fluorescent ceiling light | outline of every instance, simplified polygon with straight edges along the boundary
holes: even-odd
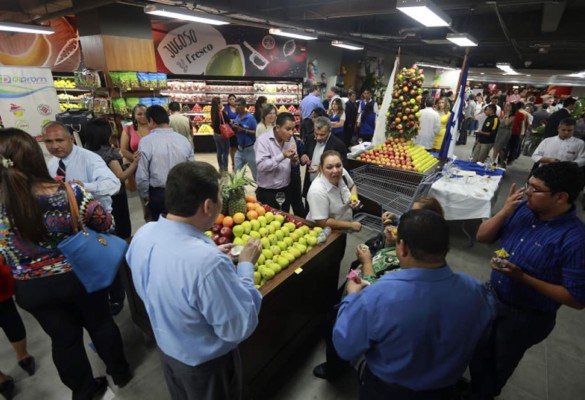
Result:
[[[415,65],[425,67],[441,69],[448,70],[456,70],[459,68],[454,68],[449,66],[438,64],[426,62],[420,61],[422,62],[415,62]]]
[[[36,25],[6,22],[2,21],[4,22],[0,22],[0,31],[19,32],[27,33],[42,34],[49,35],[55,33],[54,29],[50,27]]]
[[[196,22],[213,25],[226,25],[231,22],[226,18],[219,16],[197,12],[182,8],[158,5],[149,5],[144,7],[144,12],[148,14],[171,18]]]
[[[363,50],[365,46],[337,40],[333,40],[331,43],[332,46],[343,48],[351,50]]]
[[[303,32],[292,31],[284,30],[277,28],[271,28],[270,30],[269,28],[269,33],[274,35],[281,36],[298,39],[305,40],[314,40],[318,39],[318,37],[313,35],[307,34]]]
[[[449,26],[451,23],[451,18],[444,13],[430,0],[398,0],[396,7],[399,10],[427,27],[432,27]]]
[[[498,63],[497,62],[496,67],[505,72],[506,75],[520,75],[520,73],[516,72],[511,66],[510,64],[506,63]]]
[[[581,78],[585,78],[585,70],[583,71],[577,72],[566,75],[566,76],[571,77]]]
[[[478,46],[478,41],[470,35],[466,33],[450,33],[449,35],[448,33],[446,39],[457,45],[461,47],[471,47]]]

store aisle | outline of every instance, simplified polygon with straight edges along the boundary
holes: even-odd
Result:
[[[504,400],[569,400],[581,398],[585,388],[585,342],[582,334],[585,330],[585,314],[563,307],[559,313],[555,330],[547,340],[530,350],[526,355],[499,399]],[[28,334],[29,352],[37,358],[38,371],[33,377],[29,377],[17,365],[12,349],[4,335],[0,335],[0,369],[15,378],[17,389],[15,400],[67,400],[71,394],[60,381],[51,359],[49,339],[29,313],[21,311]],[[167,400],[169,397],[154,346],[145,343],[142,333],[131,321],[128,304],[116,319],[122,333],[128,359],[134,369],[135,377],[125,388],[118,390],[114,385],[106,394],[103,399],[134,400]],[[357,374],[352,372],[333,383],[314,378],[312,374],[313,367],[324,360],[324,345],[321,341],[317,346],[307,348],[301,359],[299,368],[283,372],[291,378],[273,398],[280,400],[342,400],[357,399]],[[464,272],[485,281],[489,274],[488,262],[496,245],[476,244],[470,249],[459,224],[452,223],[452,248],[448,256],[449,263],[454,270]],[[511,182],[523,183],[532,164],[528,157],[522,157],[507,171],[494,209],[499,209]],[[373,235],[369,232],[349,235],[345,261],[342,271],[346,271],[354,253],[355,246]],[[131,215],[134,229],[139,228],[143,223],[139,200],[133,195],[130,199]],[[88,351],[96,376],[105,374],[103,364],[88,346]],[[458,146],[455,153],[461,158],[467,158],[471,152],[471,139],[467,146]],[[196,159],[216,164],[215,154],[197,154]],[[478,227],[476,222],[467,224],[469,229]],[[583,219],[583,212],[579,206],[579,214]]]

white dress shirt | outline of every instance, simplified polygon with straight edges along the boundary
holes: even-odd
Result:
[[[533,161],[539,162],[542,157],[546,157],[555,158],[561,161],[569,161],[576,162],[581,167],[585,166],[585,142],[574,137],[571,137],[564,140],[560,139],[558,135],[554,137],[546,138],[541,142],[535,151],[532,156]]]
[[[440,131],[441,126],[439,113],[431,107],[428,107],[421,110],[419,119],[420,123],[420,128],[418,134],[415,139],[415,142],[420,145],[426,149],[432,149],[435,137]]]
[[[74,180],[82,182],[85,190],[91,194],[95,199],[99,201],[106,210],[110,212],[112,209],[112,201],[110,196],[116,194],[120,190],[121,182],[110,169],[99,155],[93,152],[74,145],[70,154],[62,160],[66,168],[66,181],[72,181]],[[49,173],[52,177],[56,177],[60,158],[54,157],[47,162]]]
[[[348,221],[352,221],[352,210],[350,206],[351,195],[350,188],[354,186],[354,182],[344,168],[343,175],[347,181],[347,185],[342,177],[339,182],[338,186],[333,185],[321,174],[312,182],[307,195],[307,200],[310,210],[307,219],[313,221],[331,218],[338,220]]]

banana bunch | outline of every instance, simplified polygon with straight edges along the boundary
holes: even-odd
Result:
[[[201,125],[198,131],[198,133],[214,133],[212,128],[211,126],[207,124],[202,124],[204,125]]]
[[[76,88],[75,82],[73,80],[65,79],[55,79],[54,84],[56,88],[62,89],[72,89]]]

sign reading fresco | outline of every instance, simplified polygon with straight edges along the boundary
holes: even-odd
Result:
[[[175,74],[221,76],[246,76],[301,77],[305,75],[307,55],[305,42],[296,40],[270,36],[266,30],[246,27],[230,26],[213,27],[209,25],[192,23],[185,24],[169,23],[153,23],[153,36],[156,53],[157,71]]]

